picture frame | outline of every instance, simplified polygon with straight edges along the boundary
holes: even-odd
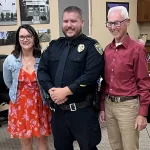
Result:
[[[17,24],[17,11],[16,0],[0,0],[0,26],[6,26],[4,25],[8,26],[15,25]]]
[[[140,34],[139,39],[141,39],[146,43],[148,35],[149,34]]]
[[[38,30],[37,31],[37,32],[39,39],[40,42],[50,42],[51,40],[51,30],[49,29],[40,29]]]
[[[127,10],[129,14],[129,2],[106,2],[106,22],[108,20],[107,17],[108,12],[110,8],[117,6],[124,6]]]
[[[31,24],[29,25],[36,24],[49,24],[50,22],[50,15],[49,0],[43,0],[45,1],[39,0],[40,1],[36,0],[19,0],[20,6],[20,12],[21,24]]]
[[[0,46],[10,45],[14,45],[15,41],[16,31],[0,31]]]

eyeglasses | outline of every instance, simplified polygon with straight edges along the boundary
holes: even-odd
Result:
[[[128,19],[125,19],[121,21],[111,22],[106,22],[106,27],[111,28],[113,24],[115,27],[120,27],[123,22],[127,20]]]
[[[19,36],[20,41],[24,41],[26,37],[26,41],[27,39],[28,41],[32,39],[33,36],[32,35],[22,36],[23,35]]]

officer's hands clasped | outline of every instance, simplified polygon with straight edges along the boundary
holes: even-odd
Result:
[[[63,87],[65,88],[51,88],[49,91],[50,96],[54,103],[58,104],[59,105],[65,103],[67,100],[68,99],[67,96],[71,94],[69,88],[67,87]]]

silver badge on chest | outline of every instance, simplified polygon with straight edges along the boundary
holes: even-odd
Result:
[[[77,52],[81,52],[85,49],[85,45],[83,44],[81,44],[79,45],[77,50],[79,51]]]

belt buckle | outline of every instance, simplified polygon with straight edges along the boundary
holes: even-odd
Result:
[[[77,110],[76,105],[75,103],[70,103],[72,104],[69,104],[71,112],[72,111],[76,111]]]
[[[121,102],[120,98],[121,99],[120,97],[114,97],[114,101],[119,103],[120,102]]]

